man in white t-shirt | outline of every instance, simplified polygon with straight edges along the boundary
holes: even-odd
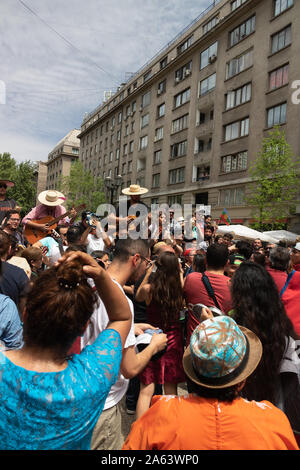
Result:
[[[132,325],[122,353],[122,359],[118,381],[111,389],[106,400],[103,410],[94,429],[91,445],[91,450],[120,450],[123,443],[121,428],[121,417],[120,402],[127,390],[129,379],[139,374],[147,364],[153,355],[165,348],[167,344],[167,338],[165,334],[157,334],[153,335],[151,342],[143,351],[137,354],[135,348],[136,339],[135,333],[139,334],[144,329],[152,326],[144,324],[134,325],[134,319],[133,304],[127,297],[132,314]],[[129,238],[117,242],[113,261],[109,267],[108,272],[116,284],[122,289],[126,282],[134,283],[142,276],[151,262],[149,258],[150,250],[147,242],[143,240],[133,240]],[[107,326],[108,320],[108,315],[102,302],[100,301],[99,306],[93,314],[84,335],[81,339],[81,348],[93,343],[100,332]]]
[[[94,251],[105,251],[103,252],[109,253],[112,246],[112,241],[110,237],[105,233],[101,226],[100,222],[94,219],[93,223],[95,224],[95,228],[93,228],[87,236],[87,253],[90,254]]]

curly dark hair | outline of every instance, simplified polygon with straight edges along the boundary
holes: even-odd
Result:
[[[48,348],[56,351],[58,357],[65,357],[68,351],[77,337],[81,335],[98,301],[98,297],[91,286],[89,285],[83,272],[81,263],[78,260],[68,261],[58,267],[52,267],[43,272],[32,284],[26,300],[26,313],[24,319],[23,333],[25,345],[44,349]]]
[[[180,277],[180,268],[178,258],[173,252],[163,252],[156,262],[157,266],[157,270],[151,279],[151,297],[153,302],[157,305],[160,310],[163,328],[163,329],[167,329],[170,324],[179,320],[179,313],[183,306],[183,290]]]
[[[261,340],[263,347],[263,353],[261,361],[254,373],[249,377],[243,390],[243,394],[247,399],[259,401],[264,400],[268,400],[274,403],[276,400],[277,385],[279,368],[286,346],[286,339],[290,336],[297,338],[293,326],[286,313],[277,288],[271,276],[264,267],[256,263],[249,261],[244,261],[234,275],[231,282],[231,295],[235,321],[240,325],[248,328],[254,332]]]

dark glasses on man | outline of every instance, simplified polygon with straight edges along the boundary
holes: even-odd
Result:
[[[5,184],[0,183],[0,188],[4,188],[7,189],[7,185]]]

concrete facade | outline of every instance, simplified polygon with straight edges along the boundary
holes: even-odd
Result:
[[[213,218],[218,218],[225,206],[233,222],[246,223],[252,218],[244,199],[250,184],[249,166],[260,150],[262,141],[278,120],[295,155],[300,155],[300,144],[297,126],[300,116],[300,106],[292,103],[292,83],[300,77],[298,58],[300,39],[297,33],[300,27],[300,1],[260,0],[220,0],[215,2],[183,32],[137,73],[110,98],[89,114],[82,123],[80,135],[80,158],[86,169],[90,169],[94,175],[103,177],[121,174],[124,181],[123,187],[136,183],[148,187],[149,193],[143,199],[147,203],[211,204]],[[296,214],[294,221],[300,220]]]
[[[78,138],[80,131],[77,129],[73,129],[62,139],[58,143],[50,153],[49,152],[47,163],[46,161],[47,169],[47,176],[46,189],[58,189],[61,179],[66,176],[69,176],[70,172],[71,165],[79,158],[80,141]]]

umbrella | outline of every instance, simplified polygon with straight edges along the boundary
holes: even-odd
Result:
[[[218,226],[218,228],[217,232],[221,234],[221,233],[225,234],[226,233],[232,233],[235,239],[236,238],[240,238],[249,239],[253,240],[257,238],[265,242],[274,243],[278,243],[278,239],[275,238],[271,236],[250,228],[246,226],[242,225],[226,225],[222,226]]]
[[[296,240],[299,236],[299,234],[298,234],[284,230],[280,230],[276,231],[271,231],[263,232],[265,235],[270,236],[277,239],[278,241],[284,239],[288,241],[290,241],[295,242]]]

